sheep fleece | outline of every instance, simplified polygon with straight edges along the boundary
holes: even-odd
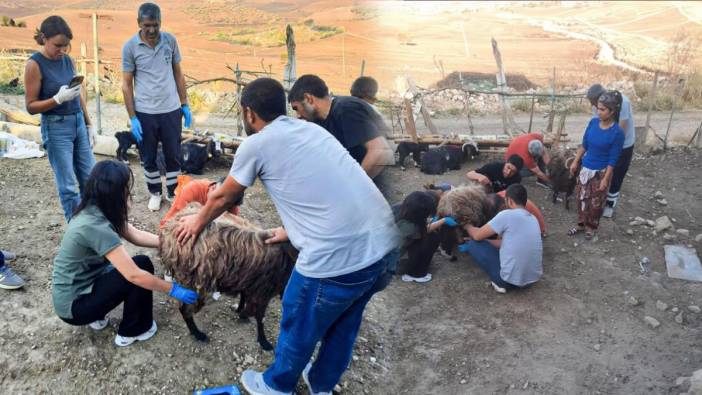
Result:
[[[457,220],[460,224],[470,224],[474,226],[480,226],[485,222],[484,207],[484,203],[486,199],[486,193],[483,187],[478,184],[468,185],[454,188],[442,195],[437,208],[437,212],[440,217],[450,216]]]

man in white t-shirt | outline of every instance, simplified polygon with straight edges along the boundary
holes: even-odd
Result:
[[[506,189],[505,202],[508,209],[501,211],[485,225],[479,228],[471,226],[465,227],[472,240],[459,246],[459,250],[470,254],[477,265],[489,275],[492,287],[499,293],[505,293],[507,289],[525,287],[539,280],[543,274],[542,263],[542,242],[539,224],[537,220],[525,207],[527,200],[527,192],[523,185],[513,184]],[[499,235],[499,239],[487,239],[495,234]]]
[[[398,238],[391,208],[358,163],[332,135],[318,125],[286,116],[286,99],[282,84],[270,78],[259,78],[246,86],[242,93],[241,104],[247,137],[237,150],[230,173],[223,184],[214,191],[198,215],[182,218],[178,236],[182,244],[196,237],[206,225],[233,204],[239,196],[259,178],[275,204],[284,226],[271,230],[267,243],[289,240],[299,251],[299,257],[283,296],[281,326],[273,364],[264,373],[246,370],[240,380],[248,392],[253,395],[292,394],[301,373],[312,394],[330,394],[350,362],[354,343],[360,327],[363,311],[373,294],[385,287],[391,276],[388,266],[396,263]],[[322,342],[314,364],[310,360],[318,342]]]
[[[607,201],[603,213],[603,217],[609,218],[613,216],[614,210],[620,195],[621,186],[628,171],[633,155],[635,139],[636,139],[633,113],[631,102],[626,95],[622,94],[622,101],[620,110],[618,116],[618,123],[624,132],[625,138],[623,148],[614,170],[608,193]],[[599,98],[606,90],[601,84],[594,84],[589,89],[586,95],[592,106],[592,111],[593,117],[598,117],[596,106]]]

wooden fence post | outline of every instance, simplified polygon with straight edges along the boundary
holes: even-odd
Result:
[[[284,70],[284,87],[289,90],[295,82],[296,76],[296,57],[295,53],[296,47],[294,36],[294,32],[291,26],[288,23],[286,30],[287,63]]]
[[[96,13],[92,13],[93,40],[94,62],[94,75],[96,110],[96,116],[97,134],[102,135],[101,120],[101,102],[100,97],[101,95],[99,79],[99,69],[100,65],[99,60],[98,29],[98,25],[97,22],[98,18]]]
[[[529,124],[528,129],[528,133],[531,133],[532,131],[533,118],[535,106],[535,95],[532,95],[531,105],[530,114]]]
[[[642,136],[636,136],[640,143],[636,145],[642,146],[645,145],[647,140],[650,127],[650,121],[654,105],[656,98],[656,94],[658,79],[659,72],[657,70],[654,74],[653,84],[649,96],[649,103],[646,118],[645,124],[645,128]]]
[[[500,100],[502,109],[503,131],[510,136],[513,136],[512,130],[523,132],[523,130],[518,126],[514,120],[510,106],[505,95],[507,87],[503,64],[497,42],[493,37],[491,41],[492,45],[493,53],[498,69],[496,76],[498,90],[500,93]]]

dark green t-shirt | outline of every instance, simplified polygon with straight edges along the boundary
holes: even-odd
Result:
[[[91,205],[72,218],[63,237],[58,254],[54,261],[52,277],[52,293],[54,308],[58,316],[69,319],[73,318],[71,308],[73,301],[81,295],[90,293],[96,279],[105,272],[112,269],[104,255],[123,243],[115,229],[98,208]]]

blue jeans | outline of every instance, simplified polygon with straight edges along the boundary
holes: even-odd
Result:
[[[55,175],[56,184],[61,204],[67,221],[71,218],[74,210],[80,203],[81,193],[95,162],[93,153],[89,143],[88,133],[82,112],[70,115],[42,115],[41,122],[41,132],[44,149],[46,150],[50,163]]]
[[[492,282],[503,288],[514,288],[515,286],[504,281],[500,275],[501,266],[500,264],[499,249],[486,240],[476,241],[471,239],[468,243],[468,254],[472,257],[474,261],[482,270],[488,274]]]
[[[282,302],[282,314],[280,330],[273,363],[264,373],[264,379],[267,385],[281,392],[292,392],[302,371],[310,360],[317,343],[321,340],[319,351],[310,371],[308,377],[314,392],[330,392],[338,382],[351,361],[353,347],[361,325],[364,308],[373,295],[383,289],[392,275],[388,270],[388,266],[394,264],[398,257],[397,251],[393,251],[370,266],[355,272],[331,278],[314,278],[306,277],[294,270],[285,290]]]

